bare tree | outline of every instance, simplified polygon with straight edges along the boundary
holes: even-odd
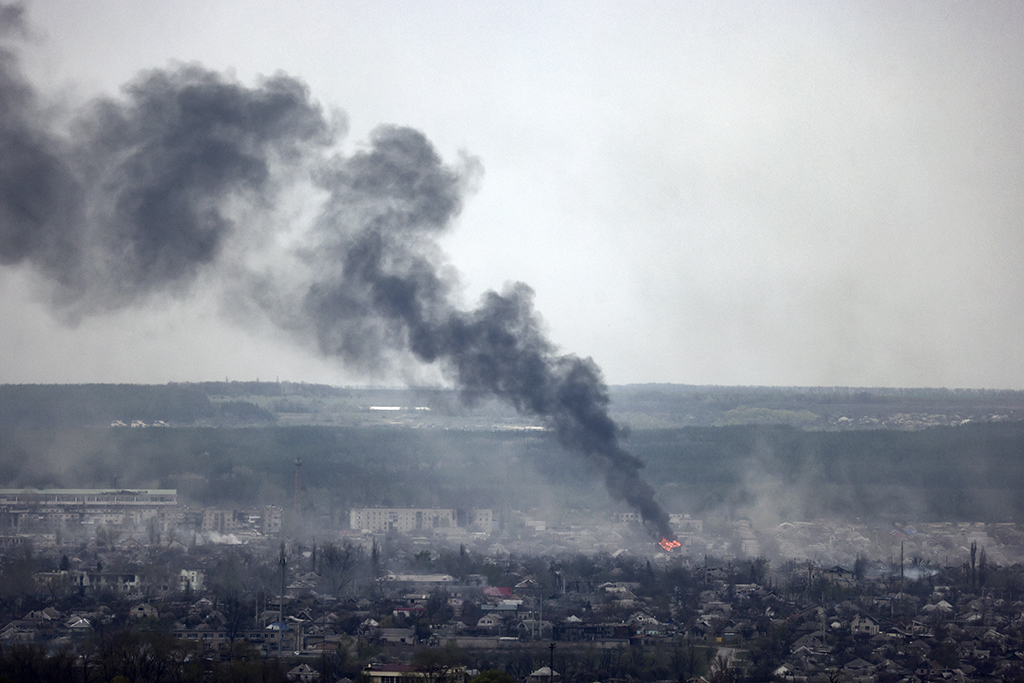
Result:
[[[983,588],[987,582],[988,574],[988,570],[986,549],[982,547],[979,557],[977,577],[978,586]]]
[[[111,548],[113,548],[121,536],[121,531],[115,528],[108,526],[101,526],[96,529],[96,539],[98,544]]]
[[[726,656],[719,654],[714,657],[710,664],[709,679],[709,683],[730,683],[736,680],[736,672],[730,665],[729,660]]]
[[[363,558],[362,548],[346,541],[340,547],[332,543],[327,543],[320,549],[318,561],[319,567],[319,575],[326,584],[329,591],[334,597],[340,597],[353,579],[355,570]]]
[[[969,578],[971,587],[976,586],[977,577],[976,570],[977,541],[972,541],[970,547],[970,574]]]
[[[464,651],[453,642],[450,642],[443,647],[418,650],[412,658],[413,665],[427,683],[457,683],[464,679],[465,665],[469,662],[469,658]]]

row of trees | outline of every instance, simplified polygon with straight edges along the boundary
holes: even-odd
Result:
[[[0,681],[31,681],[35,683],[67,683],[74,680],[84,683],[239,683],[243,682],[284,683],[287,669],[299,660],[264,659],[246,642],[237,642],[225,662],[202,656],[191,643],[159,633],[123,630],[101,635],[78,646],[49,652],[43,646],[23,644],[0,647]],[[715,658],[710,648],[681,640],[664,646],[609,649],[585,648],[556,648],[553,655],[554,666],[565,681],[584,681],[608,678],[631,678],[637,680],[685,680],[709,671],[713,681],[731,680],[731,672],[725,658]],[[512,654],[493,651],[474,657],[452,644],[437,648],[422,648],[413,655],[412,663],[427,683],[462,683],[462,671],[467,667],[482,671],[470,683],[514,683],[549,663],[549,654],[543,649],[521,649]],[[343,675],[356,680],[365,662],[351,656],[345,647],[305,661],[320,674],[321,680],[331,681]]]
[[[76,646],[50,651],[41,645],[21,644],[0,647],[0,681],[44,683],[68,683],[74,681],[85,683],[129,683],[140,681],[151,683],[237,683],[243,681],[260,681],[264,683],[283,683],[288,680],[284,663],[275,659],[263,659],[249,643],[237,642],[227,663],[208,658],[198,652],[194,644],[163,633],[121,630],[96,636]],[[340,657],[333,654],[324,657],[321,666],[328,674],[338,670]]]

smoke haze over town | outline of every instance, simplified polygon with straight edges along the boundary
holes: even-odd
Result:
[[[677,3],[267,2],[0,0],[0,463],[0,680],[325,680],[541,683],[559,680],[910,680],[1018,680],[1024,640],[1024,350],[1024,6],[1014,2]]]
[[[1024,461],[1024,39],[1024,5],[1018,2],[470,2],[0,1],[0,485],[0,680],[296,680],[473,683],[711,680],[1024,680]]]

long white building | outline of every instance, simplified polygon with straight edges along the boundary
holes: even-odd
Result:
[[[163,531],[169,521],[177,517],[177,489],[0,489],[0,533],[15,533],[27,531],[43,531],[52,532],[67,525],[82,524],[124,526],[140,526],[155,518],[158,522],[158,529]]]
[[[77,505],[86,509],[113,505],[122,506],[173,506],[177,504],[177,489],[149,489],[135,490],[113,489],[30,489],[0,489],[0,505],[26,504],[31,505]]]

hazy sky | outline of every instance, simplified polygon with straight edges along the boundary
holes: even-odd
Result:
[[[141,70],[193,61],[249,84],[281,70],[308,83],[313,99],[349,118],[344,147],[357,150],[379,123],[409,125],[423,132],[452,164],[465,152],[478,158],[485,172],[442,246],[461,277],[465,305],[513,280],[530,284],[552,340],[562,349],[595,359],[609,383],[668,382],[693,384],[1024,387],[1024,4],[1017,2],[493,2],[199,1],[39,0],[26,4],[30,32],[20,51],[26,77],[58,107],[73,108],[98,95],[113,96]],[[215,379],[275,379],[335,383],[389,380],[355,375],[274,333],[239,329],[200,286],[190,294],[62,324],[45,304],[36,275],[21,265],[1,270],[0,382],[158,382]]]

